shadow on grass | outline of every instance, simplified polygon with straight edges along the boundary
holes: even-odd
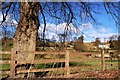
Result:
[[[120,62],[120,60],[105,60],[105,62]]]
[[[41,64],[35,64],[34,67],[38,69],[53,68],[56,68],[65,67],[65,62],[60,62],[62,63],[53,63]],[[81,66],[92,66],[92,64],[88,64],[87,62],[87,64],[84,62],[70,62],[69,65],[70,67]]]

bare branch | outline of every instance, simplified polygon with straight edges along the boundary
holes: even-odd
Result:
[[[40,8],[42,16],[44,21],[44,25],[43,34],[43,49],[44,51],[45,41],[45,36],[46,24],[46,20],[45,16],[43,12],[42,6],[40,4]]]
[[[12,14],[15,10],[15,7],[17,3],[13,3],[13,5]]]
[[[68,23],[68,24],[72,23],[72,20],[75,19],[71,8],[70,8],[69,4],[65,2],[65,3],[67,6],[70,12],[69,14],[71,14],[71,17],[69,22]]]
[[[2,7],[2,10],[7,8],[11,6],[13,2],[11,2]],[[3,2],[2,4],[4,4]]]
[[[1,24],[5,21],[7,16],[12,4],[12,2],[10,2],[10,3],[2,8],[3,9],[8,8],[6,11],[5,16],[3,12],[2,11],[3,19],[3,20]]]
[[[106,6],[107,3],[103,3],[105,10],[107,13],[108,14],[109,13]]]
[[[89,5],[85,5],[87,4],[84,2],[80,2],[84,5],[83,9],[85,9],[86,15],[89,16],[90,16],[90,17],[96,24],[96,21],[91,12],[90,9]],[[88,15],[88,14],[89,14],[89,15]]]
[[[106,3],[105,8],[107,10],[107,13],[109,13],[117,24],[117,20],[116,19],[118,16],[113,11],[111,11],[111,9],[112,7],[110,7],[110,5],[108,3]],[[107,9],[108,9],[108,10]]]

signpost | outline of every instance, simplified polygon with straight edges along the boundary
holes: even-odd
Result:
[[[109,49],[109,45],[98,45],[98,46],[101,50],[101,68],[103,72],[105,69],[105,64],[104,55],[104,51],[105,49]]]

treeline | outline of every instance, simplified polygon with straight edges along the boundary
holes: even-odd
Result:
[[[98,50],[99,49],[98,46],[100,44],[110,44],[110,48],[113,49],[120,49],[120,40],[110,40],[106,42],[102,43],[99,39],[100,38],[96,38],[95,42],[88,43],[84,43],[84,37],[82,34],[81,36],[77,38],[70,42],[64,42],[64,43],[62,42],[58,42],[54,40],[45,39],[45,43],[43,44],[43,40],[41,39],[37,39],[36,48],[37,51],[39,51],[43,49],[43,45],[44,45],[44,48],[46,48],[46,47],[50,49],[51,48],[53,49],[51,50],[56,50],[61,51],[65,50],[69,47],[71,47],[71,48],[81,52],[93,50]],[[4,51],[8,51],[12,50],[13,46],[13,39],[14,38],[4,37],[0,39],[0,50]],[[42,49],[39,49],[40,48]]]

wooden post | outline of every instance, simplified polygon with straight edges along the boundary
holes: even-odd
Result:
[[[65,58],[66,62],[65,62],[66,74],[68,78],[70,74],[69,61],[69,51],[66,51]]]
[[[11,58],[10,71],[10,78],[14,78],[15,76],[15,63],[16,53],[18,52],[15,52],[11,53]]]
[[[103,72],[105,68],[105,67],[104,54],[104,49],[101,49],[101,68]]]

